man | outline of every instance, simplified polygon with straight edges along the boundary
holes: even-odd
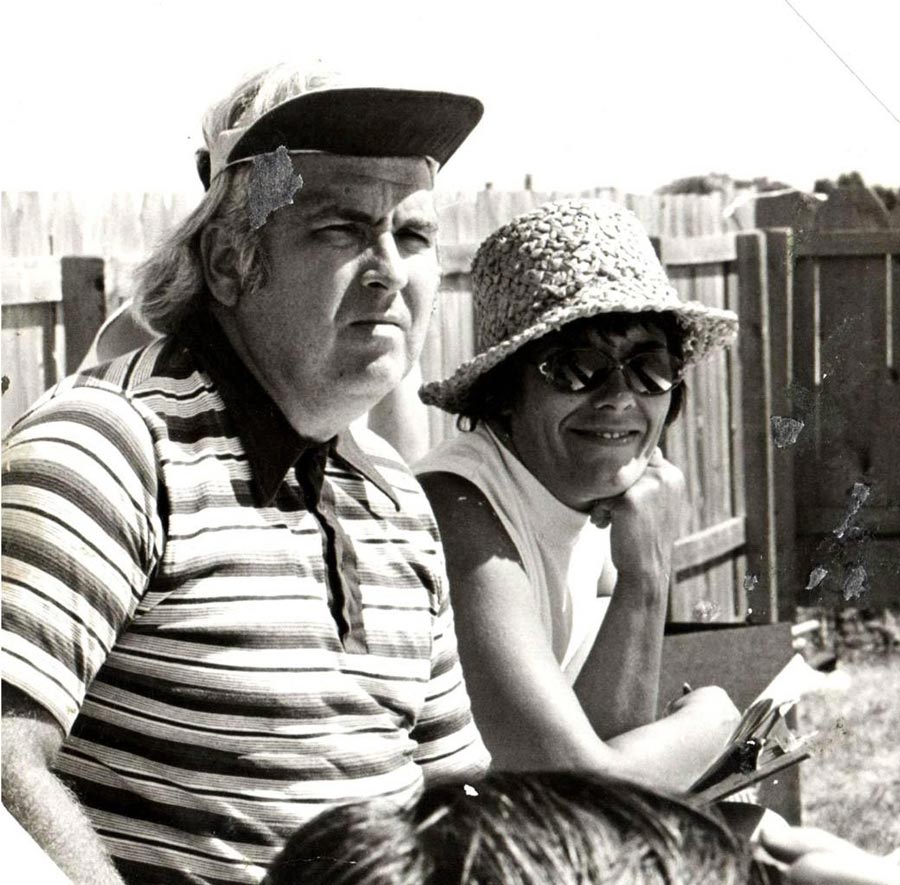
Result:
[[[372,434],[349,434],[348,425],[399,383],[419,355],[439,280],[432,177],[479,121],[482,106],[473,98],[438,93],[336,88],[277,67],[245,83],[207,116],[198,164],[208,191],[199,207],[144,266],[137,301],[142,318],[162,337],[135,352],[71,377],[50,392],[14,427],[4,459],[4,803],[73,880],[94,882],[255,882],[295,827],[326,807],[374,796],[408,800],[426,783],[480,774],[488,760],[471,715],[458,661],[438,533],[421,491],[392,449]]]

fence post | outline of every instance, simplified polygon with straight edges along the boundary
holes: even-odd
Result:
[[[798,428],[794,422],[792,396],[793,364],[793,231],[785,228],[766,230],[766,274],[768,294],[772,406],[770,433],[775,443],[774,457],[774,490],[776,523],[774,527],[778,558],[775,572],[778,621],[793,621],[797,596],[794,569],[796,538],[796,508],[794,474],[794,454]]]
[[[741,373],[747,550],[747,590],[748,620],[757,623],[776,622],[778,614],[778,536],[776,524],[776,510],[774,448],[770,426],[773,405],[771,327],[767,270],[767,243],[763,232],[738,233],[736,238],[741,330],[738,339]]]
[[[65,343],[65,375],[76,369],[87,352],[93,339],[106,317],[104,262],[101,257],[66,256],[61,258],[61,281]]]

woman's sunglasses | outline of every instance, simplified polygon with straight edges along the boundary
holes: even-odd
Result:
[[[602,386],[616,370],[621,370],[629,388],[637,394],[653,396],[669,392],[682,381],[684,364],[678,357],[663,349],[639,352],[621,362],[600,350],[586,348],[558,350],[549,354],[535,365],[544,380],[555,389],[562,392],[575,393],[594,390]]]

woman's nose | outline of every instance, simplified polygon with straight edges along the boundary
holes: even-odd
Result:
[[[603,383],[590,393],[591,405],[595,408],[611,407],[616,408],[628,408],[634,404],[634,394],[627,382],[623,368],[618,368],[613,369]]]

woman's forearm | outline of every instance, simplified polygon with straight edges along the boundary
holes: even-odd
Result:
[[[621,573],[610,605],[592,649],[574,685],[575,693],[599,738],[608,739],[653,722],[656,716],[661,655],[667,601],[668,577],[656,575],[636,577]]]
[[[680,791],[686,791],[716,758],[725,746],[737,722],[737,712],[724,691],[714,688],[700,689],[706,697],[698,696],[695,702],[660,720],[633,730],[608,741],[607,745],[617,756],[615,773],[658,788]]]

